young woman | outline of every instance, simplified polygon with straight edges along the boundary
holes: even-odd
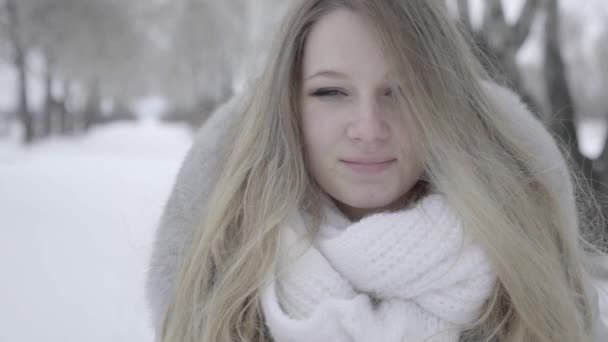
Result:
[[[248,90],[210,118],[200,132],[181,169],[158,230],[147,285],[158,342],[265,341],[608,341],[599,318],[591,258],[590,222],[582,216],[574,194],[583,196],[553,138],[512,92],[489,81],[439,0],[298,0],[287,17],[265,69]]]

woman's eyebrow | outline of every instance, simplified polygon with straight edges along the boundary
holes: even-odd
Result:
[[[345,73],[339,71],[326,69],[328,70],[321,70],[310,75],[304,78],[304,81],[306,81],[316,77],[320,77],[322,76],[330,78],[347,79],[350,77]],[[389,79],[389,75],[390,74],[386,73],[383,78],[383,80],[387,80]]]
[[[321,70],[319,71],[306,77],[305,80],[307,80],[311,79],[315,77],[323,76],[331,78],[339,78],[344,79],[349,77],[344,73],[338,71],[332,70]]]

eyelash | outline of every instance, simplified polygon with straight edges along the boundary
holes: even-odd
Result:
[[[344,92],[339,89],[327,88],[321,88],[312,93],[311,95],[317,97],[326,97],[331,96],[331,97],[339,95],[346,96]],[[393,93],[392,89],[390,89],[386,91],[385,96],[391,96],[394,94]]]
[[[312,93],[312,96],[319,97],[331,97],[339,95],[346,95],[345,93],[338,89],[326,88],[321,88]],[[338,93],[340,94],[335,94]]]

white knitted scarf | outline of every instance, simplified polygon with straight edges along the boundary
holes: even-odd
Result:
[[[266,323],[274,340],[278,342],[353,341],[413,342],[424,341],[458,341],[463,324],[472,323],[479,317],[483,304],[490,296],[496,277],[483,251],[473,238],[464,232],[462,225],[442,195],[432,194],[422,199],[413,207],[396,212],[374,214],[352,224],[334,207],[324,208],[325,213],[321,229],[310,245],[302,218],[299,214],[281,230],[281,255],[274,275],[261,295],[262,307]]]

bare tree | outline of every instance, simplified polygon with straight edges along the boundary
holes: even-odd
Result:
[[[43,109],[43,126],[45,132],[50,132],[51,122],[79,118],[82,122],[81,127],[88,129],[95,123],[102,122],[100,105],[103,98],[119,96],[126,97],[139,95],[143,76],[148,73],[141,67],[146,41],[143,34],[137,31],[136,22],[135,1],[124,2],[116,0],[27,0],[36,2],[31,8],[29,33],[35,49],[45,60],[44,76],[46,87],[46,97]],[[66,110],[65,100],[70,91],[61,92],[63,98],[58,98],[53,91],[53,86],[62,83],[77,85],[86,92],[86,103],[79,116],[62,112]],[[74,124],[60,126],[64,128],[77,126]]]
[[[551,128],[555,134],[569,143],[571,155],[576,160],[579,165],[583,164],[585,160],[584,156],[579,151],[576,142],[576,129],[574,123],[574,105],[568,85],[565,68],[565,64],[562,56],[559,31],[560,19],[557,0],[547,0],[544,5],[547,15],[545,23],[545,38],[544,42],[545,58],[544,70],[545,84],[549,100],[550,107],[549,111],[552,113]]]
[[[589,61],[582,61],[578,60],[579,64],[570,65],[570,70],[566,67],[557,70],[558,65],[565,63],[558,61],[553,61],[553,70],[547,70],[547,82],[555,82],[546,86],[552,96],[551,101],[553,106],[552,111],[556,117],[554,130],[560,135],[574,141],[571,145],[571,154],[589,180],[603,207],[604,212],[608,216],[608,173],[608,150],[605,142],[602,151],[598,158],[592,160],[581,154],[576,146],[577,138],[575,134],[573,121],[575,117],[602,117],[605,121],[608,117],[608,99],[605,94],[608,83],[608,68],[604,62],[608,56],[608,27],[602,27],[601,32],[596,38],[593,47],[594,54]],[[556,4],[548,1],[547,5],[549,14],[547,26],[552,25],[564,17],[556,14]],[[595,15],[608,21],[608,6],[601,7],[599,2],[589,4]],[[576,40],[580,40],[581,28],[588,24],[588,20],[579,17],[578,28],[574,28],[570,38]],[[563,97],[564,88],[577,96]],[[554,54],[548,54],[546,58],[558,59]],[[555,30],[553,26],[546,31]],[[564,71],[569,71],[568,75],[564,75]]]
[[[560,42],[560,15],[557,0],[546,0],[544,4],[547,16],[545,24],[545,63],[544,68],[545,84],[547,91],[552,119],[549,123],[554,135],[558,137],[566,144],[570,156],[586,178],[601,206],[604,213],[608,215],[608,203],[605,199],[608,194],[608,186],[606,174],[605,162],[608,158],[606,150],[596,161],[591,160],[580,152],[575,123],[575,106],[568,82],[564,60]]]
[[[155,36],[170,37],[160,44],[155,62],[157,74],[155,80],[157,92],[164,94],[170,99],[174,119],[180,118],[197,127],[214,108],[231,96],[234,90],[234,84],[239,72],[241,63],[246,59],[246,43],[249,26],[246,10],[249,2],[241,0],[219,2],[211,0],[177,0],[161,4],[159,17],[154,15],[149,20],[163,28],[163,32],[157,32]]]
[[[469,0],[456,0],[461,20],[481,53],[479,57],[495,76],[494,72],[498,71],[503,78],[524,97],[525,101],[536,110],[539,107],[523,86],[516,60],[516,56],[529,34],[541,0],[526,0],[517,20],[512,24],[507,21],[502,5],[501,0],[488,0],[483,3],[485,4],[482,24],[480,30],[473,27],[469,5]],[[495,66],[499,70],[494,70]]]
[[[474,39],[483,53],[490,56],[489,64],[497,64],[499,68],[510,81],[511,85],[524,96],[526,96],[515,57],[529,33],[533,21],[537,13],[542,10],[545,14],[544,29],[544,35],[541,42],[544,53],[544,63],[542,67],[542,82],[546,92],[548,106],[547,123],[553,135],[562,141],[566,147],[568,155],[585,176],[595,192],[601,203],[608,192],[605,173],[608,162],[608,152],[605,148],[602,155],[595,163],[580,152],[576,134],[575,117],[576,108],[569,84],[567,65],[565,64],[561,21],[562,13],[560,13],[558,0],[525,0],[520,16],[513,24],[507,24],[500,0],[486,0],[482,27],[482,31],[476,31],[471,22],[468,0],[456,0],[463,25],[471,32]],[[604,211],[608,211],[606,206],[602,203]],[[540,106],[534,106],[535,111],[539,110]],[[527,103],[533,103],[530,96]]]
[[[15,67],[17,71],[17,85],[18,89],[17,116],[22,124],[24,133],[22,137],[24,143],[29,143],[33,141],[34,137],[34,125],[32,115],[29,108],[26,67],[27,49],[23,34],[24,23],[22,21],[23,17],[17,4],[17,0],[5,0],[3,6],[6,15],[6,21],[5,25],[8,36],[9,59]]]

